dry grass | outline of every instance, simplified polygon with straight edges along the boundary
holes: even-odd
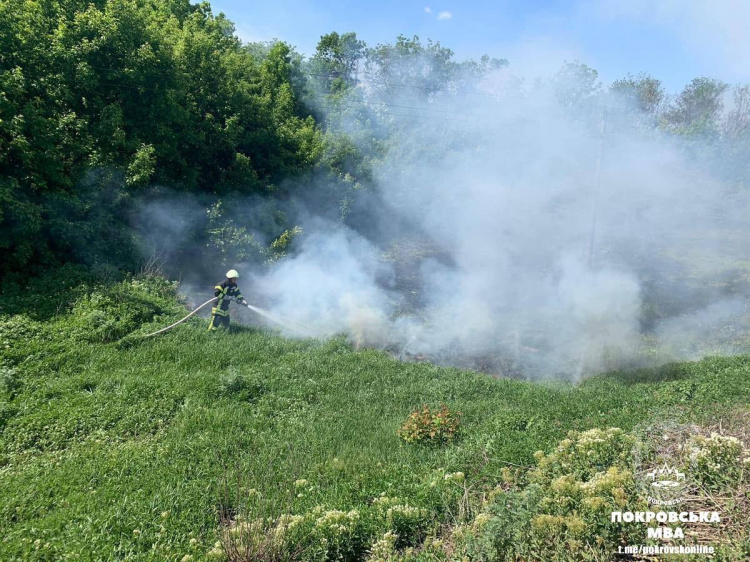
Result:
[[[684,500],[678,505],[664,509],[693,512],[718,512],[722,520],[718,523],[695,522],[686,524],[684,529],[687,543],[696,544],[709,544],[717,547],[721,545],[735,544],[745,538],[750,527],[750,474],[744,472],[737,486],[724,489],[720,492],[714,491],[689,478],[680,495]],[[739,408],[723,416],[711,424],[701,426],[693,424],[673,425],[666,427],[650,427],[648,431],[653,437],[648,441],[650,463],[651,467],[666,464],[674,467],[689,466],[690,441],[697,436],[709,437],[713,434],[738,439],[742,445],[744,458],[750,456],[750,409]]]

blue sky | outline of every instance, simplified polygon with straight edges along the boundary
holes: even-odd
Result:
[[[488,55],[509,60],[514,70],[531,78],[552,72],[565,60],[578,59],[597,69],[603,81],[608,83],[629,73],[647,72],[661,79],[669,92],[676,92],[694,77],[706,75],[733,83],[750,82],[750,0],[536,0],[481,0],[477,1],[431,0],[417,2],[410,0],[362,0],[357,2],[308,0],[215,0],[211,2],[215,12],[223,12],[235,23],[238,35],[245,41],[279,39],[287,41],[306,54],[312,53],[321,35],[330,31],[354,31],[370,45],[393,41],[398,34],[436,40],[454,50],[458,59]]]

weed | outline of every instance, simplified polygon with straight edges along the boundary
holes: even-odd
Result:
[[[452,440],[458,435],[461,412],[451,412],[446,405],[442,404],[439,410],[432,410],[426,405],[412,412],[398,432],[399,436],[408,443],[423,442],[444,443]]]

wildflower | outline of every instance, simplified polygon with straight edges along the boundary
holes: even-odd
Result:
[[[280,516],[278,522],[279,524],[288,526],[289,527],[294,527],[298,525],[304,521],[304,516],[288,514],[283,514],[285,515]]]
[[[571,515],[565,518],[565,525],[570,533],[574,535],[580,535],[585,531],[586,525],[582,518],[574,515]]]
[[[463,472],[457,472],[453,473],[449,473],[444,476],[444,480],[447,481],[453,481],[460,482],[464,480],[465,476]]]
[[[377,562],[391,560],[395,553],[395,544],[398,538],[398,535],[392,531],[388,531],[378,540],[374,543],[370,549],[370,555],[369,560]]]
[[[342,534],[350,530],[356,523],[359,518],[359,514],[357,510],[352,510],[347,513],[339,510],[329,510],[322,514],[316,521],[315,525],[318,529],[336,534]]]
[[[212,559],[224,559],[224,551],[221,542],[217,541],[214,546],[207,554],[207,558]]]

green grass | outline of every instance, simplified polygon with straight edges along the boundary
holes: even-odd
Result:
[[[258,490],[265,514],[302,513],[320,505],[330,509],[365,508],[383,492],[427,509],[434,521],[449,521],[452,508],[430,482],[438,470],[464,472],[468,482],[497,482],[506,464],[532,465],[535,450],[548,450],[570,430],[614,426],[629,430],[656,420],[713,420],[750,399],[750,357],[714,358],[629,374],[613,373],[592,378],[577,386],[564,383],[515,381],[421,363],[403,363],[378,350],[355,351],[341,338],[328,341],[296,341],[248,328],[210,334],[200,319],[151,340],[113,341],[145,315],[156,320],[141,331],[164,324],[178,312],[167,292],[126,280],[112,297],[103,287],[89,290],[107,293],[106,310],[141,312],[120,314],[113,325],[70,302],[55,316],[20,315],[16,300],[4,301],[11,313],[0,316],[1,399],[0,410],[0,560],[118,559],[141,560],[180,560],[188,553],[201,560],[219,537],[220,509],[244,509],[251,489]],[[444,446],[407,445],[395,433],[411,411],[422,404],[441,405],[462,412],[460,438]],[[311,484],[298,499],[293,482],[305,478]],[[84,314],[96,337],[80,328]]]

